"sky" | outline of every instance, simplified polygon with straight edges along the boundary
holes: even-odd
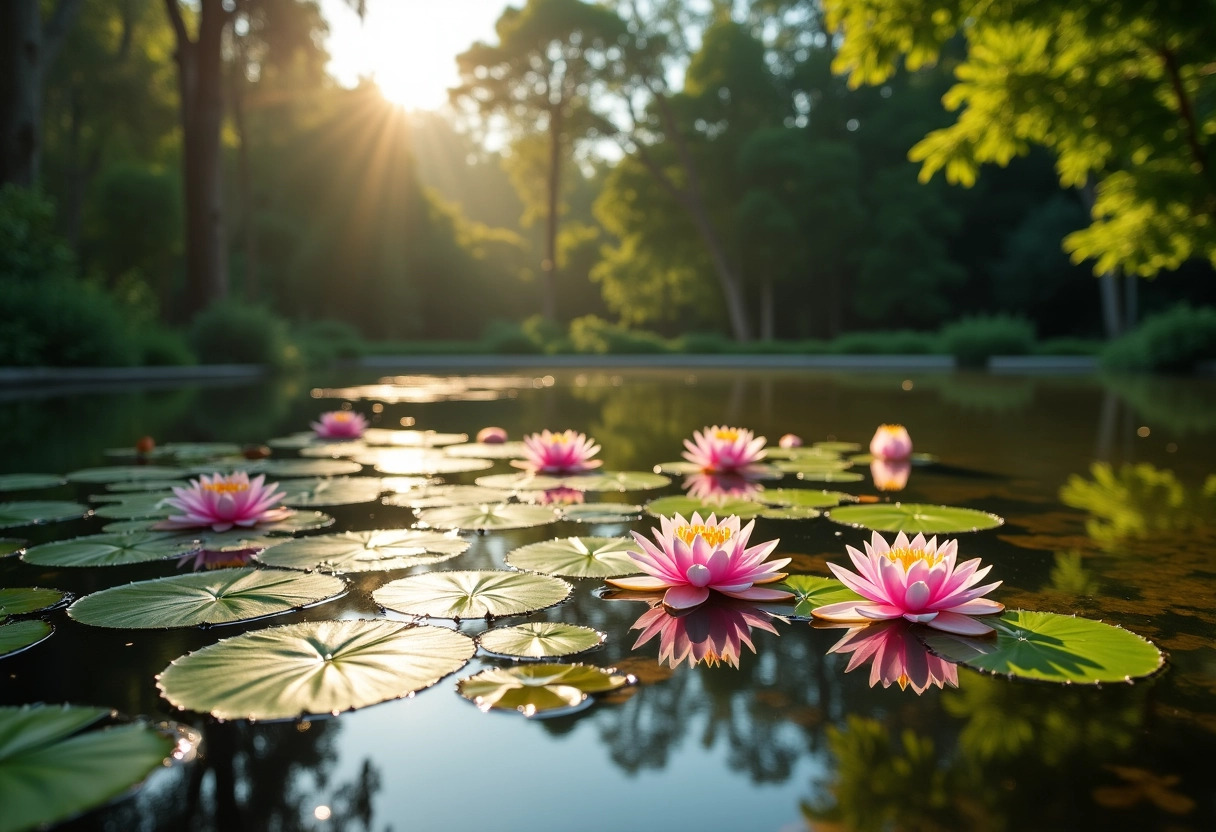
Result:
[[[454,57],[480,39],[495,42],[494,25],[509,0],[367,0],[367,14],[363,23],[343,0],[321,0],[321,7],[331,29],[327,47],[331,55],[330,72],[342,85],[353,86],[361,76],[374,75],[386,98],[409,109],[435,109],[447,102],[447,88],[459,83]]]

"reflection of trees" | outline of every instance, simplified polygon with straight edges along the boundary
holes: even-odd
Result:
[[[1207,433],[1216,430],[1216,389],[1211,385],[1194,384],[1188,379],[1169,378],[1147,374],[1117,375],[1101,375],[1102,386],[1126,402],[1137,413],[1141,423],[1147,423],[1164,428],[1175,434]]]
[[[1159,469],[1147,463],[1122,465],[1117,472],[1107,463],[1096,462],[1091,467],[1092,480],[1073,474],[1060,490],[1060,499],[1065,505],[1086,510],[1090,515],[1086,522],[1087,534],[1105,548],[1129,538],[1145,538],[1163,533],[1183,531],[1206,524],[1212,510],[1216,489],[1210,486],[1189,493],[1170,470]]]

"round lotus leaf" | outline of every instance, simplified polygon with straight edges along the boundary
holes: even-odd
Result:
[[[632,538],[616,537],[570,537],[539,542],[516,549],[506,556],[506,564],[518,569],[571,578],[604,578],[636,574],[642,571],[627,553],[631,550],[638,551],[640,547]]]
[[[639,518],[643,510],[641,505],[607,502],[595,502],[562,506],[560,510],[562,519],[575,522],[590,524],[616,524],[628,522]]]
[[[656,464],[653,469],[657,473],[679,475],[683,476],[706,473],[699,465],[685,461],[673,461]],[[757,463],[748,466],[743,470],[733,473],[745,476],[749,479],[780,479],[784,473],[779,467],[765,463]]]
[[[131,465],[129,466],[112,466],[83,469],[67,474],[67,479],[72,482],[95,483],[126,482],[179,478],[184,473],[181,469],[173,467],[144,465]]]
[[[38,828],[68,818],[126,793],[155,769],[160,768],[174,747],[174,741],[141,722],[94,730],[85,730],[110,715],[108,709],[72,706],[33,705],[20,707],[0,707],[0,793],[4,799],[0,830],[22,830]]]
[[[143,531],[127,533],[106,533],[81,537],[34,546],[27,550],[22,557],[26,563],[55,567],[85,567],[122,565],[160,560],[182,556],[200,549],[200,544],[191,538],[168,532]]]
[[[913,453],[909,458],[911,465],[923,466],[936,464],[939,458],[934,455],[926,453]],[[867,453],[854,455],[850,457],[851,461],[857,464],[867,465],[874,460],[873,455]]]
[[[292,478],[297,477],[332,477],[353,474],[362,470],[362,465],[354,461],[334,459],[285,459],[269,461],[259,469],[270,477]]]
[[[14,555],[18,555],[24,552],[28,544],[28,540],[13,538],[0,538],[0,558]]]
[[[463,433],[442,433],[434,431],[412,430],[393,430],[378,428],[372,428],[364,432],[363,439],[366,444],[371,445],[426,448],[434,448],[467,442],[468,435]]]
[[[478,643],[485,650],[494,654],[518,658],[557,658],[581,653],[601,645],[606,638],[605,634],[589,627],[555,622],[529,622],[523,624],[489,630],[478,637]]]
[[[511,497],[513,492],[500,489],[485,488],[481,486],[455,485],[434,485],[386,497],[383,502],[388,505],[416,508],[428,508],[448,506],[506,503]]]
[[[829,458],[807,457],[795,457],[788,460],[779,461],[775,466],[783,473],[800,474],[836,473],[852,468],[852,463],[846,460]]]
[[[215,552],[242,551],[252,549],[264,549],[284,541],[283,537],[274,537],[262,534],[255,530],[235,528],[222,532],[210,531],[178,534],[182,540],[193,539],[204,551]]]
[[[514,473],[490,475],[479,477],[474,481],[478,486],[509,490],[530,490],[543,491],[562,487],[564,483],[564,478],[527,472],[518,472]]]
[[[553,509],[540,506],[498,503],[425,509],[418,513],[419,523],[428,527],[453,530],[472,530],[483,531],[533,527],[555,522],[559,519],[559,514]]]
[[[0,528],[6,528],[41,524],[84,517],[90,515],[90,509],[86,506],[75,502],[59,501],[16,501],[0,503]]]
[[[219,473],[230,474],[240,471],[247,473],[251,478],[259,474],[265,473],[270,460],[262,459],[249,460],[243,457],[225,457],[211,460],[203,464],[194,465],[185,469],[187,475],[193,477],[203,474],[211,475]],[[307,460],[286,460],[290,462],[307,462]]]
[[[384,489],[380,477],[335,477],[333,478],[308,478],[290,479],[276,484],[285,495],[282,501],[283,505],[296,508],[362,504],[376,501]]]
[[[645,504],[645,511],[653,517],[681,515],[687,518],[695,512],[705,516],[713,512],[718,518],[734,515],[744,519],[755,518],[769,507],[761,503],[746,499],[728,498],[703,501],[692,497],[677,495],[653,500]]]
[[[798,471],[797,479],[809,482],[840,483],[859,482],[865,479],[864,475],[857,472],[844,470],[846,471]]]
[[[35,473],[0,474],[0,492],[44,489],[58,486],[65,483],[66,479],[58,475]]]
[[[757,494],[755,500],[771,506],[784,507],[801,507],[819,509],[837,506],[844,501],[853,501],[857,498],[843,492],[813,489],[791,488],[780,488],[778,489],[767,489]]]
[[[593,473],[562,477],[562,486],[582,491],[601,492],[619,492],[649,490],[661,488],[670,484],[670,478],[658,473],[636,471],[598,471]]]
[[[467,619],[526,614],[556,605],[570,596],[572,585],[552,576],[516,572],[479,570],[430,572],[399,579],[384,585],[372,593],[373,599],[383,607],[405,614],[440,618]]]
[[[385,492],[397,494],[404,493],[433,484],[434,480],[426,477],[418,476],[394,476],[380,478]]]
[[[245,529],[232,529],[231,532],[242,535],[282,534],[286,535],[326,528],[334,524],[335,520],[332,516],[318,511],[294,510],[292,514],[282,520],[272,523],[266,523]],[[222,533],[215,533],[208,529],[201,529],[196,535],[205,541],[215,534],[228,534],[228,532]]]
[[[837,453],[851,453],[859,451],[862,446],[858,443],[843,441],[820,441],[813,443],[812,448],[828,452]]]
[[[109,496],[141,492],[169,492],[167,496],[172,496],[172,488],[187,485],[183,479],[154,479],[125,482],[116,482],[106,483],[105,487],[108,492],[113,492]]]
[[[833,578],[809,575],[789,575],[779,583],[770,585],[774,588],[788,590],[795,595],[793,617],[808,620],[812,619],[811,612],[815,608],[838,602],[862,600],[861,596],[846,587],[839,581]]]
[[[221,719],[288,719],[317,714],[333,714],[411,695],[463,667],[476,651],[472,638],[445,628],[389,621],[388,620],[307,621],[237,635],[174,660],[157,678],[162,695],[176,707],[209,714]]]
[[[822,516],[821,510],[803,506],[785,506],[783,507],[767,507],[758,516],[766,519],[781,520],[794,520],[813,519]]]
[[[469,457],[487,459],[507,459],[522,458],[526,456],[525,444],[519,441],[498,443],[472,443],[449,445],[443,449],[445,454],[456,457]]]
[[[257,556],[258,561],[268,565],[308,571],[317,570],[334,573],[385,571],[441,562],[457,556],[468,549],[470,542],[454,535],[414,530],[376,530],[322,535],[291,540],[268,548]]]
[[[223,442],[170,442],[156,448],[160,453],[171,456],[178,460],[197,460],[241,454],[241,447],[235,443]]]
[[[0,588],[0,622],[8,616],[36,612],[54,607],[62,603],[68,598],[67,594],[56,589],[52,589],[33,587],[21,588]]]
[[[792,448],[768,447],[766,451],[766,461],[785,460],[798,458],[821,459],[841,459],[841,453],[834,450],[816,447],[804,447]]]
[[[99,627],[145,629],[223,624],[257,619],[305,607],[339,596],[346,591],[346,582],[336,577],[291,571],[238,568],[178,575],[133,583],[100,591],[77,600],[68,610],[69,617],[82,623]]]
[[[287,449],[301,449],[311,444],[317,440],[316,434],[310,430],[303,432],[298,432],[287,436],[272,438],[268,440],[266,444],[272,448]]]
[[[1151,642],[1125,629],[1093,620],[1050,613],[1017,610],[1006,612],[999,617],[985,617],[981,619],[996,629],[996,637],[969,638],[924,628],[918,634],[931,651],[944,659],[985,672],[1059,683],[1125,682],[1154,674],[1164,663],[1164,656]]]
[[[55,629],[45,621],[34,619],[0,624],[0,658],[21,652],[49,638]]]
[[[164,519],[174,513],[174,509],[163,503],[165,499],[173,497],[172,493],[155,492],[151,494],[129,495],[98,495],[106,503],[93,510],[96,516],[113,520],[146,519]]]
[[[830,520],[844,525],[876,531],[935,534],[957,533],[996,528],[1004,523],[1004,519],[996,515],[972,509],[912,503],[892,503],[843,506],[832,509],[826,514]]]
[[[369,449],[365,443],[355,440],[344,440],[340,441],[323,441],[299,448],[299,456],[307,458],[341,458],[352,457],[359,454],[366,453]]]
[[[558,664],[547,663],[525,665],[509,668],[492,668],[458,681],[457,691],[484,711],[495,709],[515,711],[529,717],[565,712],[578,707],[588,701],[589,694],[608,692],[632,683],[631,677],[598,667],[579,664]]]

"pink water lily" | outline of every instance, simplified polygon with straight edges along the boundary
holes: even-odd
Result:
[[[537,473],[556,474],[571,474],[584,472],[602,465],[602,461],[591,459],[600,449],[599,445],[582,433],[571,430],[551,433],[548,429],[522,437],[526,458],[522,460],[512,460],[511,464]]]
[[[659,663],[666,663],[674,669],[686,661],[690,667],[703,662],[712,667],[722,662],[737,668],[744,646],[756,653],[750,634],[753,627],[772,633],[778,632],[771,620],[777,617],[749,603],[722,597],[700,605],[690,610],[673,612],[658,602],[639,617],[631,628],[642,632],[633,646],[634,650],[658,636],[660,641]]]
[[[884,688],[897,683],[902,690],[911,687],[918,696],[932,686],[942,688],[946,685],[958,687],[957,666],[930,653],[911,631],[906,621],[895,620],[851,629],[827,652],[851,655],[845,671],[851,671],[867,663],[871,665],[869,683],[871,687],[881,683]]]
[[[705,473],[723,473],[736,472],[763,459],[766,454],[764,448],[766,441],[765,437],[755,437],[749,429],[721,426],[711,426],[699,431],[694,431],[693,438],[684,440],[685,451],[681,456]]]
[[[980,560],[975,558],[956,565],[957,540],[946,541],[939,549],[936,536],[927,541],[921,533],[910,541],[901,531],[891,545],[875,531],[863,554],[851,546],[846,548],[857,574],[829,562],[828,567],[845,586],[862,596],[864,600],[840,602],[813,609],[812,616],[831,621],[862,624],[878,620],[901,618],[960,635],[986,635],[994,632],[993,628],[973,617],[1000,613],[1005,607],[1000,603],[981,597],[999,586],[1000,581],[976,587],[992,567],[979,568]]]
[[[336,440],[360,438],[368,428],[368,422],[362,414],[353,411],[339,410],[320,414],[319,421],[311,423],[311,427],[319,438]]]
[[[719,504],[729,499],[752,499],[764,490],[761,485],[740,474],[715,474],[698,472],[687,476],[682,485],[688,496],[705,502]]]
[[[789,563],[789,558],[765,561],[779,541],[773,540],[748,548],[747,543],[754,526],[753,520],[740,530],[740,518],[732,515],[718,521],[713,513],[704,520],[695,512],[690,522],[677,513],[674,518],[660,517],[661,529],[653,530],[654,544],[638,532],[631,532],[640,549],[627,552],[646,575],[607,579],[608,583],[623,589],[645,592],[664,591],[663,604],[674,609],[692,608],[708,600],[712,591],[743,600],[762,602],[786,600],[793,597],[791,593],[754,585],[776,582],[787,576],[778,569]]]
[[[155,524],[152,528],[170,530],[209,527],[218,533],[235,527],[252,527],[262,523],[278,522],[292,515],[292,511],[279,505],[285,495],[279,489],[277,484],[266,485],[262,474],[250,481],[247,473],[240,471],[229,475],[217,474],[211,477],[203,475],[196,480],[191,480],[189,487],[173,487],[174,497],[168,498],[163,503],[181,512]]]
[[[912,454],[912,442],[909,434],[904,426],[896,424],[884,424],[879,426],[871,440],[869,448],[872,456],[876,458],[890,461],[907,460]]]
[[[870,472],[876,488],[882,491],[898,491],[905,488],[910,475],[911,463],[907,460],[888,460],[875,457],[870,463]]]

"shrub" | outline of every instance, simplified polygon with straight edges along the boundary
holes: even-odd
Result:
[[[572,321],[570,325],[569,338],[572,348],[578,353],[605,354],[652,354],[667,352],[666,342],[655,333],[639,330],[631,330],[626,327],[606,321],[594,315],[586,315]]]
[[[543,351],[542,347],[531,340],[528,335],[524,333],[522,326],[513,322],[497,320],[487,325],[482,339],[488,352],[502,354],[535,354]]]
[[[932,354],[940,351],[940,339],[936,334],[906,330],[888,331],[858,332],[844,334],[833,340],[828,347],[833,354],[883,355],[903,355]]]
[[[72,276],[76,268],[71,250],[55,231],[55,213],[53,204],[38,192],[7,184],[0,188],[0,280],[41,280],[52,276],[61,277]]]
[[[716,354],[733,352],[735,346],[733,342],[718,333],[704,332],[690,333],[671,339],[668,345],[669,351],[686,354]]]
[[[1059,338],[1047,339],[1038,343],[1033,351],[1037,355],[1066,356],[1091,356],[1099,354],[1103,348],[1103,342],[1099,340],[1070,337],[1063,337]]]
[[[989,357],[995,355],[1025,355],[1032,351],[1035,341],[1034,325],[1028,320],[1010,316],[998,315],[966,317],[942,328],[940,338],[943,349],[954,356],[961,367],[970,368],[981,368],[986,366]]]
[[[132,335],[133,329],[127,310],[113,297],[91,283],[61,276],[52,276],[37,280],[0,280],[0,309],[5,310],[0,322],[0,365],[25,366],[128,366],[136,364],[142,356]]]
[[[1146,318],[1137,329],[1110,343],[1100,356],[1103,368],[1119,372],[1137,371],[1182,372],[1193,370],[1196,364],[1205,360],[1216,359],[1216,309],[1205,307],[1196,309],[1184,304],[1165,312]]]
[[[302,324],[295,329],[293,336],[301,349],[305,362],[310,366],[324,366],[338,359],[346,359],[357,358],[365,353],[366,348],[361,335],[355,327],[347,322],[335,320],[325,320]]]
[[[140,327],[135,340],[140,356],[140,364],[144,366],[180,366],[197,364],[198,360],[186,339],[181,333],[165,329],[159,326]]]
[[[233,299],[227,299],[213,304],[196,316],[190,331],[190,342],[201,361],[205,363],[244,363],[265,364],[278,369],[298,367],[302,361],[301,349],[289,339],[287,323],[266,307],[245,304]]]

